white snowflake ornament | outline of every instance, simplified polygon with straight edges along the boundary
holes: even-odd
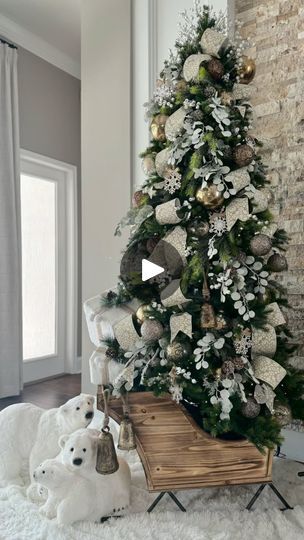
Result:
[[[166,174],[164,181],[164,187],[165,191],[167,191],[171,194],[172,194],[179,189],[180,189],[181,185],[181,181],[182,175],[180,174],[178,169],[172,169],[174,170],[169,170]]]
[[[217,213],[214,213],[211,215],[209,220],[210,224],[210,232],[215,233],[215,235],[219,237],[223,235],[227,230],[227,224],[225,215],[225,211]]]

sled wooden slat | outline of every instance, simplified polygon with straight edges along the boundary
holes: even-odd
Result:
[[[213,438],[201,429],[195,422],[184,407],[173,402],[170,396],[156,397],[151,392],[129,393],[129,409],[135,432],[138,452],[144,467],[149,491],[166,491],[216,486],[261,483],[271,482],[272,460],[272,452],[266,449],[265,454],[261,454],[254,445],[246,440],[230,441]],[[109,415],[120,424],[123,415],[121,400],[112,397],[109,404]],[[98,405],[102,410],[102,400],[98,399]]]

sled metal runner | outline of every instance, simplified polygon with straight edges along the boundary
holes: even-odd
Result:
[[[292,510],[293,509],[275,486],[272,482],[261,484],[261,485],[256,492],[246,507],[248,511],[252,509],[253,506],[267,485],[271,488],[278,498],[283,504],[285,506],[280,510],[284,511],[288,509]],[[178,499],[174,493],[170,492],[164,492],[166,491],[160,493],[147,510],[148,513],[151,513],[166,493],[170,496],[175,503],[180,509],[181,511],[186,512],[186,509]],[[304,473],[299,473],[299,476],[304,476]]]
[[[272,453],[268,448],[263,455],[249,440],[224,440],[212,437],[201,429],[182,405],[174,402],[169,395],[160,397],[156,397],[152,392],[129,393],[128,405],[129,409],[129,416],[132,421],[135,433],[138,453],[144,469],[147,483],[148,491],[158,493],[157,497],[148,509],[150,513],[163,498],[166,493],[182,511],[186,510],[175,494],[176,491],[195,489],[206,487],[259,484],[259,488],[247,506],[248,511],[252,507],[264,489],[268,484],[284,505],[284,510],[291,507],[272,483]],[[122,404],[120,399],[111,398],[109,405],[109,414],[118,424],[122,420],[123,412]],[[98,388],[97,402],[99,410],[103,410],[103,405],[100,386]]]

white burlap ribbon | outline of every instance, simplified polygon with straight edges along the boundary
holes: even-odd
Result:
[[[200,42],[201,47],[203,52],[219,59],[219,52],[222,47],[226,44],[228,39],[227,36],[211,28],[207,28],[203,33]]]
[[[166,122],[165,127],[165,132],[167,140],[172,141],[174,141],[180,132],[182,131],[185,117],[187,113],[187,112],[184,107],[181,107],[171,115],[169,117]]]
[[[206,54],[195,54],[188,56],[184,63],[183,68],[183,73],[184,79],[188,82],[194,80],[198,77],[200,66],[202,62],[211,60],[211,56]]]
[[[170,328],[171,336],[170,341],[172,342],[180,331],[187,335],[191,340],[192,336],[192,316],[187,312],[179,314],[175,314],[170,317]]]
[[[244,222],[248,220],[250,216],[249,211],[249,206],[247,196],[242,198],[237,198],[231,201],[229,205],[226,208],[226,217],[227,229],[229,232],[238,220]]]

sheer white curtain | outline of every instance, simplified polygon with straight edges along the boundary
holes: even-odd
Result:
[[[19,136],[18,99],[17,66],[17,50],[0,42],[0,398],[19,394],[22,386],[22,318],[21,275],[21,238],[20,215],[20,178],[19,163],[20,157]]]

